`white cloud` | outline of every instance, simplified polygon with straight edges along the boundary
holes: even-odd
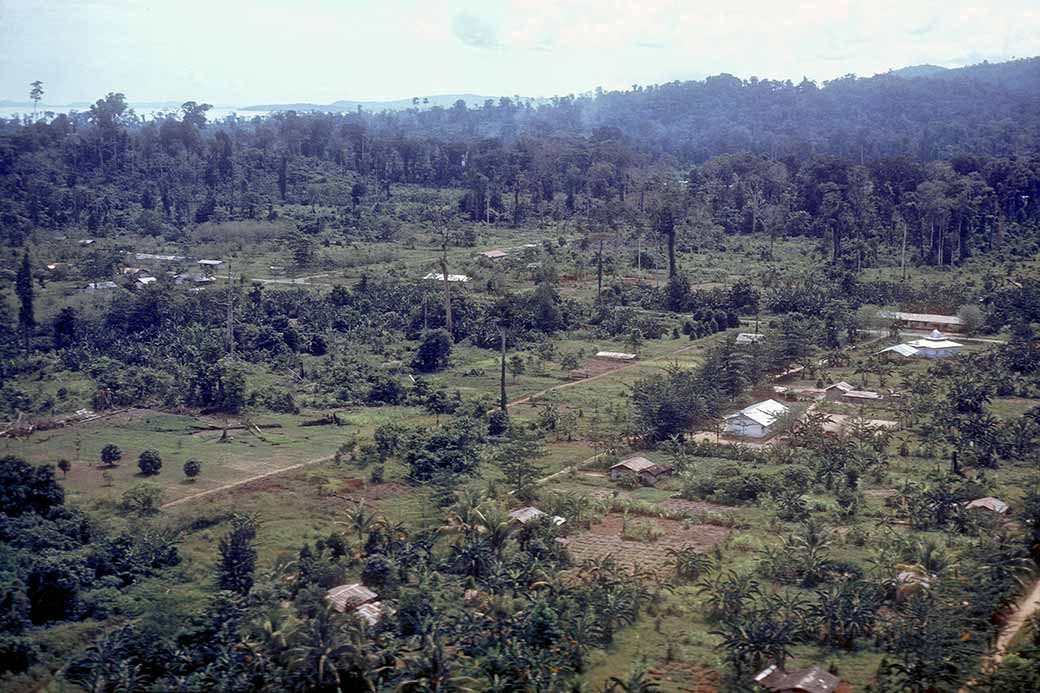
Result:
[[[983,59],[996,60],[1037,54],[1040,43],[1040,3],[1035,0],[878,0],[869,4],[851,0],[793,2],[733,0],[723,3],[685,0],[438,0],[298,0],[292,4],[271,0],[0,0],[0,98],[23,98],[30,80],[43,79],[49,96],[62,101],[91,100],[110,90],[122,90],[133,100],[196,98],[223,104],[350,98],[390,98],[456,92],[545,95],[700,77],[725,71],[745,77],[830,79],[850,72],[867,75],[906,65],[928,62],[952,66]]]

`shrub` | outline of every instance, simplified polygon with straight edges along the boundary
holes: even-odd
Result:
[[[495,409],[488,417],[488,434],[491,436],[499,436],[504,434],[508,431],[509,425],[509,417],[507,412],[500,409]]]
[[[158,451],[151,449],[146,449],[140,453],[138,460],[138,465],[142,474],[150,476],[158,474],[161,471],[162,461]]]
[[[193,481],[201,472],[201,463],[198,459],[190,458],[184,463],[183,472],[188,479]]]
[[[139,484],[132,487],[123,493],[120,506],[124,513],[142,516],[154,515],[159,512],[163,494],[163,490],[153,484]]]
[[[122,457],[122,451],[117,445],[110,443],[103,447],[100,454],[100,458],[102,463],[107,466],[116,466]]]
[[[664,536],[665,531],[658,526],[656,522],[639,520],[630,523],[626,518],[623,526],[621,535],[623,540],[646,542],[654,542]]]

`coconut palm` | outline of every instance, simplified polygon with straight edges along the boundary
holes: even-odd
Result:
[[[726,658],[734,668],[738,675],[748,670],[759,671],[769,663],[774,662],[782,668],[789,654],[788,647],[794,643],[795,625],[786,619],[779,619],[765,611],[755,611],[739,617],[729,617],[722,621],[720,627],[710,632],[722,638],[722,646],[726,652]]]
[[[351,642],[344,624],[346,619],[329,607],[318,612],[315,617],[293,631],[288,640],[289,649],[285,652],[289,671],[301,679],[313,690],[338,690],[344,682],[346,671],[353,665],[358,653],[357,642]]]
[[[338,521],[334,524],[344,525],[352,529],[357,535],[359,544],[365,541],[365,537],[368,533],[377,523],[378,517],[374,512],[368,510],[366,504],[362,501],[356,501],[346,514],[347,521]]]
[[[407,678],[397,686],[396,691],[403,693],[419,692],[426,693],[475,693],[477,680],[459,673],[459,665],[467,658],[459,651],[449,652],[437,635],[429,635],[421,638],[421,644],[414,648],[406,662]]]
[[[620,691],[624,693],[656,693],[662,689],[656,682],[649,678],[647,670],[641,666],[634,669],[627,678],[623,679],[613,676],[605,683],[603,689],[604,693],[613,693],[616,691]]]
[[[710,557],[691,546],[679,549],[669,548],[667,552],[674,564],[675,578],[686,581],[695,581],[713,565]]]

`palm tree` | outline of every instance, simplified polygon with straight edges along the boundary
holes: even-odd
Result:
[[[353,529],[357,535],[359,544],[363,543],[367,534],[376,524],[378,517],[374,512],[370,512],[363,501],[356,501],[351,509],[346,512],[347,522],[341,522],[337,521],[336,524],[344,525]]]
[[[420,646],[414,648],[407,664],[408,678],[400,683],[395,690],[404,693],[416,692],[429,693],[475,693],[476,689],[472,687],[476,682],[473,678],[457,673],[459,664],[467,658],[459,651],[449,653],[436,634],[423,636]]]
[[[622,680],[621,678],[613,676],[605,683],[603,689],[604,693],[612,693],[619,690],[625,693],[656,693],[661,690],[659,685],[654,681],[648,677],[646,668],[643,666],[639,666],[632,671],[626,679]]]
[[[709,556],[699,551],[694,547],[690,546],[679,549],[669,548],[667,552],[674,564],[675,578],[687,581],[695,581],[712,566],[712,561]]]
[[[343,682],[343,674],[351,658],[358,653],[354,643],[345,642],[342,617],[330,607],[318,612],[315,617],[295,630],[289,637],[288,644],[292,645],[286,652],[289,671],[302,678],[313,690],[338,690]]]
[[[788,648],[794,641],[795,627],[793,623],[784,619],[776,619],[766,611],[756,611],[739,617],[726,618],[712,634],[722,637],[722,645],[727,653],[726,658],[733,666],[738,675],[747,670],[756,671],[763,669],[768,662],[775,662],[782,668],[789,654]]]

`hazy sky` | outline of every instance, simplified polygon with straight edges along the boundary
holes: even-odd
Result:
[[[449,93],[550,95],[694,78],[726,71],[741,76],[824,80],[852,72],[865,77],[895,67],[928,62],[948,66],[1040,54],[1040,0],[901,0],[784,2],[780,0],[501,0],[497,1],[413,0],[0,0],[0,98],[25,100],[31,80],[43,80],[48,104],[93,100],[109,91],[123,91],[131,102],[200,99],[219,105],[301,101],[325,103],[340,99],[386,99]]]

